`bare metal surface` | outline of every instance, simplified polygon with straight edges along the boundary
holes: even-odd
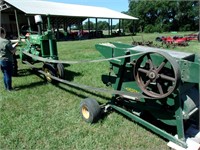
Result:
[[[187,57],[192,56],[190,55],[194,55],[193,53],[189,53],[185,52],[176,51],[165,49],[150,47],[142,46],[136,46],[128,49],[130,50],[134,50],[140,52],[153,52],[151,51],[158,52],[164,52],[168,54],[173,57],[178,58],[182,58],[180,59]]]
[[[137,18],[118,12],[107,8],[101,7],[90,6],[80,5],[70,4],[54,2],[45,1],[37,0],[5,0],[5,1],[23,12],[30,15],[36,15],[41,14],[39,15],[44,15],[63,16],[83,17],[90,18],[104,18],[123,19],[128,19],[132,20],[137,19]]]

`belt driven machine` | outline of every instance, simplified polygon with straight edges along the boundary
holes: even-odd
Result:
[[[107,108],[111,108],[134,120],[135,121],[170,141],[168,145],[173,148],[188,148],[193,146],[192,150],[199,149],[200,145],[199,105],[200,101],[199,96],[200,82],[199,77],[200,57],[194,54],[147,47],[141,46],[131,46],[119,43],[105,43],[103,44],[97,44],[96,48],[104,57],[108,58],[117,57],[113,60],[109,60],[110,64],[110,71],[108,75],[102,75],[102,81],[107,85],[111,85],[114,90],[120,91],[120,94],[113,94],[112,99],[102,108],[95,100],[87,98],[81,102],[81,114],[84,120],[91,123],[97,121],[102,111],[106,112]],[[171,129],[175,131],[167,131],[166,126]],[[119,58],[120,56],[128,56],[126,57]],[[152,116],[150,117],[144,117],[146,116]]]

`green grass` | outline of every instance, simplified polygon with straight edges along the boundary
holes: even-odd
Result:
[[[155,134],[117,113],[113,112],[97,123],[91,125],[82,121],[79,109],[81,100],[87,97],[91,97],[96,99],[101,102],[105,103],[110,97],[110,95],[84,91],[61,84],[58,86],[46,83],[43,79],[33,73],[29,68],[29,67],[19,62],[19,68],[22,76],[17,77],[13,77],[13,86],[19,88],[19,90],[15,92],[6,92],[4,89],[2,79],[0,81],[0,149],[6,150],[9,149],[82,149],[90,150],[97,149],[97,150],[104,149],[154,149],[168,149],[166,141]],[[121,42],[131,44],[132,39],[129,35],[125,37],[121,37],[104,39],[99,39],[76,41],[58,42],[58,46],[59,56],[61,60],[72,60],[95,59],[102,57],[95,49],[95,44],[105,42]],[[101,75],[108,72],[109,62],[100,62],[102,63],[82,64],[78,64],[72,65],[66,68],[66,78],[71,81],[96,87],[106,87],[101,81]],[[199,53],[199,48],[200,44],[196,41],[194,41],[189,43],[188,47],[175,48],[175,50]],[[145,34],[144,39],[147,40],[154,40],[159,34]],[[138,35],[133,37],[136,40],[140,41],[142,36]],[[3,76],[0,73],[0,79]],[[165,36],[169,34],[161,34]]]

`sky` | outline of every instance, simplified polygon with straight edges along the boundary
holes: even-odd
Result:
[[[64,3],[75,4],[84,5],[95,6],[100,7],[104,7],[120,12],[124,11],[128,11],[128,0],[45,0],[48,1],[59,2]]]

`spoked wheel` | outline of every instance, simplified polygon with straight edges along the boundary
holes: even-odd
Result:
[[[57,64],[56,65],[56,71],[57,77],[61,78],[62,79],[66,78],[65,77],[64,67],[63,64],[59,63]]]
[[[151,97],[158,98],[164,98],[170,95],[178,86],[180,79],[180,71],[178,63],[169,54],[162,52],[148,52],[143,55],[137,60],[135,65],[134,72],[135,79],[138,85],[143,92],[147,95]]]
[[[100,107],[100,106],[96,100],[88,98],[84,99],[81,103],[80,108],[80,112],[83,119],[85,121],[89,123],[94,123],[99,120],[101,110]]]
[[[46,74],[45,77],[48,82],[53,83],[54,80],[50,77],[52,76],[56,76],[56,70],[52,64],[46,63],[43,65],[43,70]]]

